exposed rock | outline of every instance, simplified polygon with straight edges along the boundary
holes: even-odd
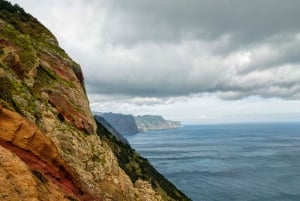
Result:
[[[68,166],[63,160],[60,155],[54,143],[46,136],[32,123],[28,121],[17,113],[10,111],[4,108],[0,104],[0,120],[1,124],[0,131],[0,145],[9,149],[19,156],[22,160],[28,164],[30,168],[32,168],[37,171],[37,170],[43,173],[52,179],[57,184],[63,188],[68,193],[72,193],[80,197],[90,197],[89,194],[83,196],[80,184],[75,184],[72,178],[76,175]]]
[[[68,100],[69,99],[62,94],[63,93],[57,92],[49,91],[49,103],[55,107],[58,111],[61,119],[66,120],[75,125],[78,129],[83,130],[89,134],[93,134],[94,132],[94,128],[80,112],[76,110]]]
[[[136,161],[132,164],[128,162],[121,161],[117,149],[121,150],[124,143],[115,140],[109,132],[109,138],[107,131],[103,132],[97,126],[90,108],[84,87],[84,81],[80,67],[59,47],[56,39],[47,28],[42,25],[34,18],[17,5],[12,5],[4,0],[0,0],[0,155],[0,200],[80,200],[84,201],[103,200],[129,201],[136,200],[189,200],[172,185],[163,185],[170,182],[156,174],[152,175],[154,168],[148,163],[138,164],[144,161]],[[134,167],[143,165],[144,169],[151,169],[151,173],[144,172],[146,176],[134,173]],[[137,153],[126,146],[127,158],[137,157]],[[136,183],[137,179],[142,180]]]
[[[17,201],[21,200],[28,201],[50,201],[54,200],[61,201],[69,201],[68,197],[75,197],[70,194],[66,194],[57,186],[51,181],[41,179],[44,177],[42,173],[38,173],[38,170],[31,170],[19,157],[9,150],[4,148],[5,147],[0,146],[0,200],[11,201]]]
[[[135,182],[135,186],[138,190],[139,191],[139,195],[138,200],[141,201],[150,201],[155,200],[159,201],[162,200],[158,193],[157,193],[151,188],[151,184],[150,184],[147,182],[139,179]]]
[[[147,159],[143,158],[127,144],[125,144],[118,140],[103,126],[99,122],[97,128],[99,137],[110,146],[116,157],[120,166],[126,173],[134,184],[138,191],[137,196],[134,200],[190,200],[181,192],[170,182],[162,175],[153,168]]]
[[[55,145],[50,139],[40,132],[38,128],[35,125],[24,118],[17,113],[4,108],[1,104],[0,106],[0,120],[1,124],[0,131],[0,139],[13,144],[16,146],[29,151],[41,158],[41,159],[46,161],[50,164],[54,165],[54,164],[59,166],[62,165],[62,160]]]

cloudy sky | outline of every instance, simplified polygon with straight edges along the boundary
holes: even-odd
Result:
[[[17,3],[36,17],[56,35],[62,48],[66,50],[72,58],[82,66],[91,106],[94,111],[106,111],[139,114],[160,114],[170,119],[180,120],[184,123],[245,122],[258,121],[296,121],[300,119],[300,0],[173,0],[90,0],[12,0],[13,3]]]

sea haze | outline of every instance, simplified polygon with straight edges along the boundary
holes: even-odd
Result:
[[[126,136],[132,146],[143,156],[150,160],[154,166],[180,189],[195,201],[289,201],[300,200],[300,123],[269,123],[267,124],[237,124],[186,126],[182,128],[166,130],[151,131],[130,136]]]

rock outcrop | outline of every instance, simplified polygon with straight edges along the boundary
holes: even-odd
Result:
[[[1,185],[0,190],[0,200],[6,201],[23,200],[41,201],[48,200],[62,200],[67,201],[72,199],[74,197],[70,194],[65,194],[59,186],[56,186],[53,182],[49,180],[38,170],[34,169],[30,169],[26,163],[17,156],[13,150],[6,149],[1,144],[0,149],[0,159],[1,163],[0,168],[0,181]]]
[[[59,47],[56,39],[51,32],[30,15],[17,5],[12,5],[6,1],[0,0],[0,184],[0,200],[58,200],[79,200],[83,201],[104,200],[187,200],[189,199],[159,174],[154,171],[146,174],[146,170],[154,168],[148,163],[144,163],[134,151],[128,146],[124,149],[125,144],[116,140],[107,130],[103,131],[101,125],[97,125],[91,112],[85,91],[83,77],[80,66],[76,63]],[[144,166],[142,171],[145,175],[134,173],[134,167]],[[134,163],[125,160],[121,161],[121,152],[124,158],[137,158]]]

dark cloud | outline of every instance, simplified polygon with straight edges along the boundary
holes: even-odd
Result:
[[[188,38],[197,38],[213,40],[227,34],[233,35],[235,40],[238,40],[238,44],[251,43],[263,40],[279,33],[294,33],[299,31],[300,25],[298,22],[299,16],[300,2],[296,0],[290,0],[286,1],[278,0],[255,0],[251,1],[243,0],[189,0],[185,1],[179,0],[143,1],[135,0],[114,1],[110,6],[113,17],[123,17],[118,20],[120,26],[124,25],[125,29],[111,35],[111,39],[113,43],[134,43],[148,41],[156,41],[160,42],[171,41],[179,41]]]

